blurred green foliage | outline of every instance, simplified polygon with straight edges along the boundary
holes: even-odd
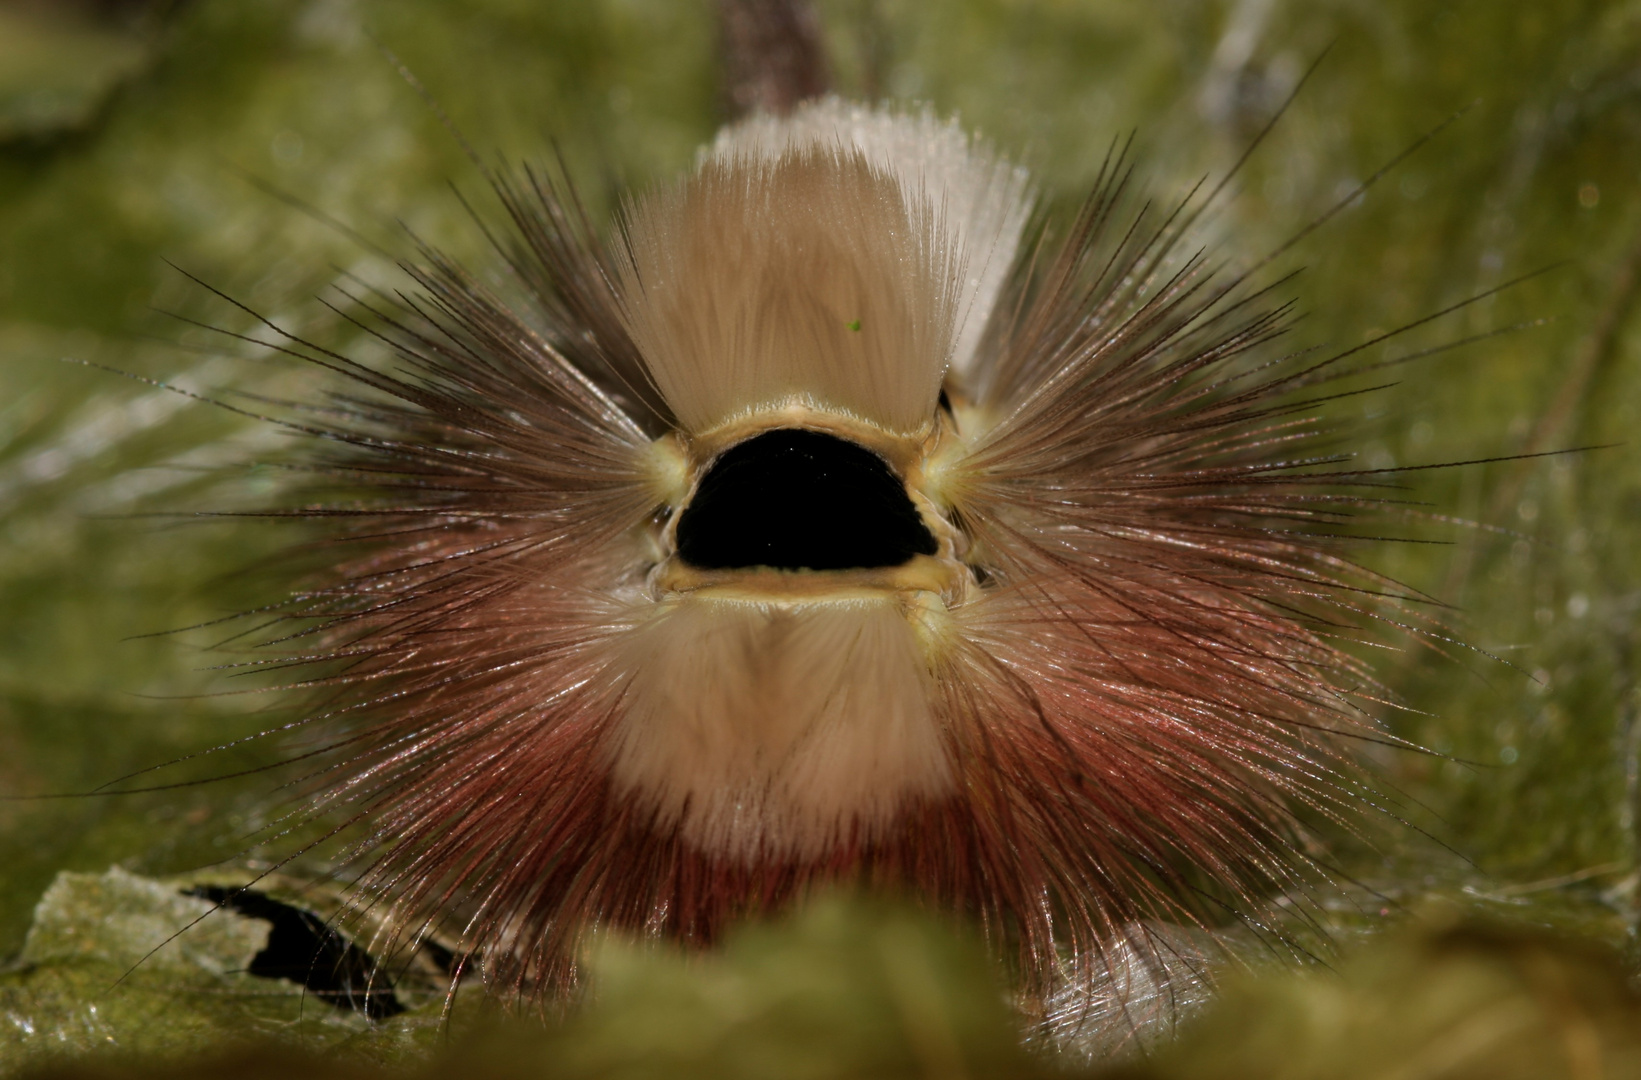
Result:
[[[1641,257],[1641,4],[1616,0],[1153,0],[820,0],[842,91],[928,102],[987,134],[1034,169],[1050,205],[1073,206],[1114,138],[1135,128],[1148,179],[1165,196],[1228,167],[1317,56],[1325,61],[1248,166],[1214,226],[1219,242],[1244,255],[1272,250],[1446,117],[1464,114],[1298,247],[1304,340],[1350,346],[1536,270],[1548,271],[1363,354],[1374,362],[1511,326],[1521,329],[1384,370],[1389,387],[1336,408],[1364,462],[1379,467],[1495,458],[1485,465],[1404,475],[1427,517],[1364,552],[1366,562],[1453,605],[1454,646],[1384,655],[1376,667],[1409,708],[1384,711],[1390,730],[1439,753],[1378,752],[1392,825],[1340,843],[1340,875],[1376,889],[1389,915],[1432,894],[1630,950],[1637,921],[1641,738],[1635,624],[1641,604],[1641,323],[1634,317]],[[379,276],[382,262],[346,234],[268,194],[287,191],[394,251],[407,249],[401,225],[481,265],[485,252],[448,183],[479,196],[476,171],[385,52],[402,59],[482,156],[511,160],[561,151],[595,215],[607,213],[615,188],[676,173],[718,124],[711,12],[706,0],[194,0],[169,6],[6,2],[0,10],[0,794],[74,793],[260,730],[274,701],[238,688],[213,644],[232,630],[148,637],[252,608],[277,596],[278,577],[245,572],[296,538],[268,523],[142,517],[147,511],[253,503],[279,483],[275,430],[78,360],[204,392],[315,393],[311,373],[155,310],[238,330],[249,324],[166,264],[172,261],[294,328],[336,330],[313,296],[345,270]],[[59,871],[176,873],[236,855],[267,812],[269,779],[254,775],[121,797],[0,802],[0,956],[21,950],[34,904]],[[254,742],[132,781],[168,784],[237,772],[271,760],[278,748]],[[1253,1029],[1315,995],[1299,980],[1247,996],[1231,1027]],[[1378,920],[1379,901],[1324,897],[1344,937]],[[645,977],[687,999],[696,974],[664,964]],[[1495,460],[1586,445],[1602,450],[1521,460]],[[1428,960],[1416,947],[1385,964]],[[658,1006],[634,993],[633,1016]]]
[[[177,886],[113,870],[103,875],[63,875],[48,893],[17,970],[0,977],[0,1015],[14,1022],[0,1033],[0,1054],[32,1080],[160,1077],[465,1078],[492,1080],[543,1076],[608,1080],[906,1080],[977,1077],[1017,1080],[1280,1080],[1427,1077],[1529,1080],[1634,1076],[1641,1070],[1641,999],[1610,951],[1539,932],[1461,916],[1451,905],[1425,911],[1418,924],[1349,954],[1334,970],[1276,970],[1235,978],[1177,1041],[1156,1043],[1147,1059],[1116,1064],[1021,1045],[1005,998],[977,942],[922,917],[872,904],[823,898],[798,915],[737,932],[717,953],[690,956],[606,940],[588,957],[596,994],[569,1018],[540,1026],[503,1017],[462,990],[445,1020],[441,993],[427,985],[408,1011],[376,1024],[329,1007],[290,983],[257,978],[243,970],[266,937],[266,926],[177,893]]]

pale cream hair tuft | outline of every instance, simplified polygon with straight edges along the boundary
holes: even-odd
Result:
[[[663,397],[687,432],[700,433],[742,416],[794,403],[851,415],[896,432],[917,431],[930,421],[951,348],[956,269],[928,202],[907,203],[895,179],[853,150],[811,148],[777,159],[711,160],[683,183],[650,193],[629,207],[617,266],[627,327]]]
[[[797,604],[766,603],[685,595],[662,603],[622,644],[626,704],[612,740],[614,782],[701,849],[732,858],[814,858],[853,836],[865,843],[878,838],[910,800],[934,798],[950,790],[951,774],[939,727],[932,716],[929,665],[900,599],[892,596]]]
[[[726,131],[689,178],[641,197],[627,207],[615,261],[624,320],[655,384],[685,429],[696,434],[753,413],[795,404],[851,415],[898,434],[927,430],[948,367],[967,368],[1012,259],[1026,211],[1025,175],[929,114],[909,116],[858,109],[831,100],[808,107],[787,118],[754,118]]]
[[[785,118],[759,114],[721,130],[712,146],[702,153],[705,160],[731,161],[750,157],[771,160],[811,147],[849,147],[863,154],[870,163],[895,177],[908,204],[924,201],[939,210],[943,247],[954,255],[960,270],[950,366],[964,376],[974,367],[979,341],[1012,266],[1031,205],[1028,171],[1003,159],[988,144],[963,129],[955,119],[940,120],[928,106],[913,114],[865,106],[830,97],[805,104]]]

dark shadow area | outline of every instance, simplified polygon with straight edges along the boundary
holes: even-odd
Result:
[[[339,1009],[360,1013],[373,1020],[384,1019],[407,1011],[394,995],[392,981],[378,966],[376,960],[317,915],[255,891],[212,886],[201,886],[184,890],[184,894],[205,899],[247,917],[267,921],[272,927],[266,947],[253,958],[247,972],[262,978],[283,979],[305,987],[319,999]]]

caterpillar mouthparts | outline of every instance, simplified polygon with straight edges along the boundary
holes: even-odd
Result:
[[[536,170],[491,175],[512,231],[497,243],[515,290],[507,297],[429,247],[409,270],[421,292],[407,299],[357,297],[347,316],[393,354],[374,366],[288,335],[286,349],[336,373],[349,387],[297,425],[315,440],[311,466],[363,497],[302,505],[338,523],[335,568],[284,607],[323,698],[309,725],[326,733],[304,757],[314,818],[339,824],[360,892],[410,938],[444,925],[493,987],[537,998],[572,986],[584,938],[599,927],[706,945],[734,922],[839,883],[900,892],[980,921],[1031,999],[1134,955],[1165,970],[1176,928],[1261,920],[1318,869],[1304,819],[1355,820],[1367,786],[1350,743],[1383,736],[1362,706],[1380,694],[1349,642],[1383,636],[1377,614],[1403,592],[1348,558],[1353,519],[1377,511],[1376,479],[1324,446],[1323,393],[1356,349],[1323,356],[1283,344],[1292,311],[1259,276],[1268,258],[1217,267],[1187,245],[1213,190],[1160,209],[1142,200],[1126,147],[1114,146],[1094,191],[1061,240],[1034,217],[1027,173],[932,113],[857,106],[828,98],[728,126],[684,178],[629,198],[605,241],[563,182]]]

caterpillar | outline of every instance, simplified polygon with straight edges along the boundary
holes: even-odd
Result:
[[[1091,194],[1069,223],[1036,211],[1027,171],[933,111],[808,96],[731,122],[680,179],[626,195],[611,228],[592,222],[559,169],[486,170],[506,220],[493,238],[506,275],[499,285],[425,245],[407,266],[414,292],[347,291],[336,310],[390,357],[369,363],[264,322],[286,350],[329,372],[342,389],[286,423],[312,441],[306,467],[349,495],[297,499],[287,513],[334,523],[332,567],[285,603],[274,668],[315,664],[300,812],[339,839],[359,893],[406,942],[444,927],[469,966],[502,994],[549,999],[574,987],[585,939],[600,928],[707,946],[739,922],[840,884],[899,893],[979,921],[1032,1003],[1136,969],[1165,982],[1182,952],[1177,931],[1239,922],[1282,941],[1280,908],[1327,870],[1311,822],[1354,826],[1373,793],[1355,746],[1391,739],[1370,713],[1388,695],[1353,645],[1397,637],[1413,595],[1352,558],[1360,526],[1390,505],[1376,470],[1355,467],[1324,417],[1366,345],[1323,352],[1296,342],[1281,254],[1203,246],[1202,223],[1225,184],[1151,202],[1126,141],[1114,142]]]

